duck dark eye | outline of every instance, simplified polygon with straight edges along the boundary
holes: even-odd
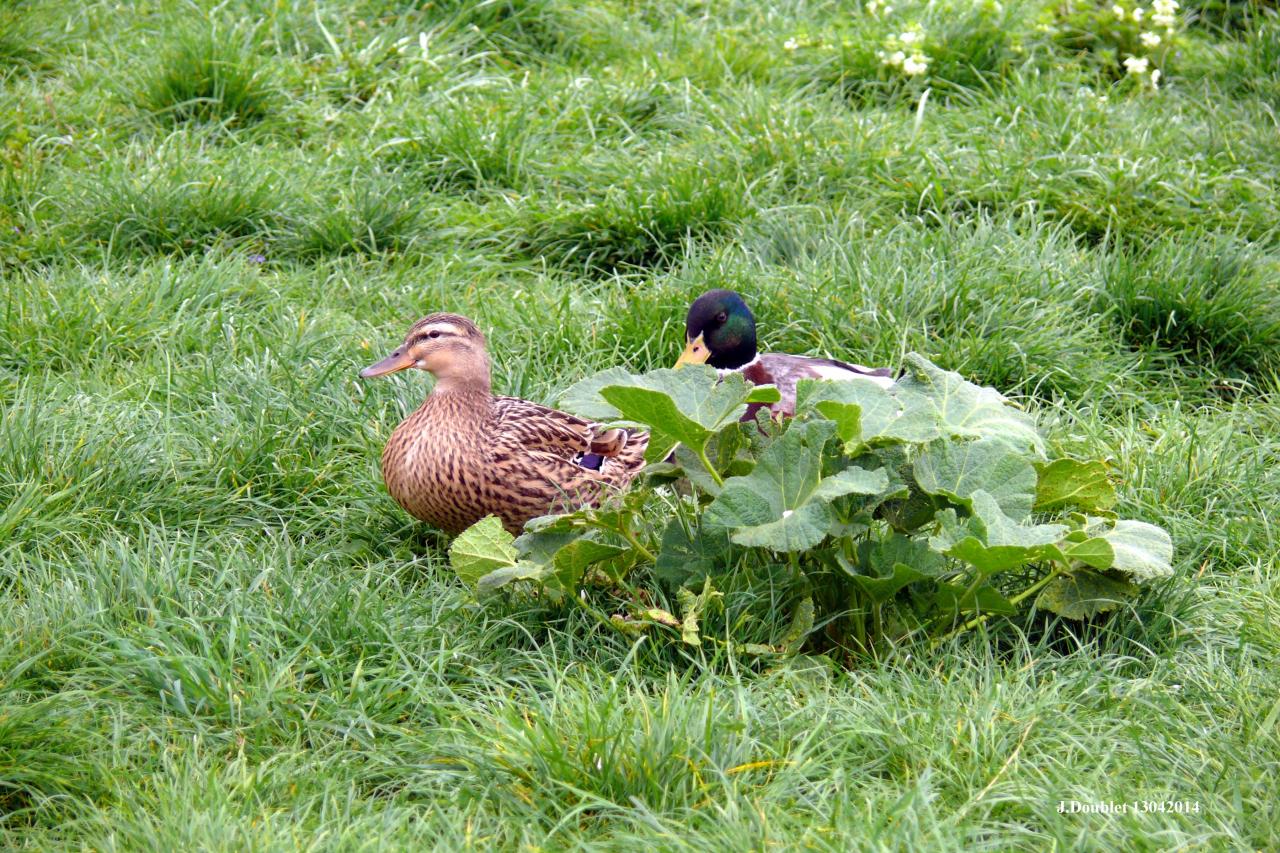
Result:
[[[717,324],[724,324],[727,319],[727,312],[721,312],[717,314],[715,319]]]
[[[437,330],[434,330],[428,333],[428,338],[433,339],[439,338],[441,336],[441,332]]]

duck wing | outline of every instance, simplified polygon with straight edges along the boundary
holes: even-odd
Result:
[[[491,490],[507,528],[517,534],[527,519],[553,512],[570,511],[586,504],[596,505],[610,492],[625,488],[644,465],[644,454],[648,441],[648,433],[618,429],[604,430],[597,424],[551,408],[517,398],[496,397],[487,430],[488,442],[486,453]]]
[[[627,444],[628,432],[622,429],[603,429],[600,425],[562,411],[515,397],[495,397],[491,413],[491,434],[505,436],[510,442],[528,450],[546,452],[570,459],[577,455],[592,453],[606,457],[617,456]]]

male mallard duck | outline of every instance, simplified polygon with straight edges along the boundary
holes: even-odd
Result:
[[[833,359],[773,353],[758,354],[754,316],[740,295],[732,290],[717,289],[706,292],[691,304],[686,319],[687,345],[675,365],[708,363],[722,372],[736,371],[755,384],[774,384],[778,389],[782,399],[769,407],[775,416],[794,416],[797,383],[803,378],[843,380],[862,377],[886,387],[894,383],[894,371],[889,368],[870,368]]]
[[[382,454],[382,470],[389,493],[410,514],[455,535],[488,514],[497,515],[508,530],[518,534],[530,518],[599,503],[609,492],[625,487],[643,465],[648,434],[620,429],[606,430],[584,419],[525,400],[491,394],[490,366],[483,335],[472,321],[459,315],[436,312],[413,324],[402,345],[386,358],[361,371],[361,377],[377,377],[412,367],[432,372],[437,382],[424,403],[394,430]]]

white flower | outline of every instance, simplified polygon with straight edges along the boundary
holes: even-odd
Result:
[[[1150,48],[1156,48],[1161,42],[1161,37],[1159,34],[1152,32],[1143,32],[1140,36],[1140,40],[1145,47]]]
[[[1159,81],[1162,75],[1161,71],[1157,68],[1152,70],[1150,77],[1150,82],[1153,89],[1158,88]]]
[[[1142,58],[1130,56],[1125,58],[1123,62],[1128,74],[1143,75],[1147,73],[1149,66],[1149,59],[1145,57]]]
[[[1131,14],[1132,20],[1135,22],[1141,22],[1145,14],[1145,9],[1140,6],[1134,8],[1133,12]]]
[[[868,0],[865,6],[866,12],[873,16],[886,16],[892,13],[894,8],[881,0]]]
[[[798,46],[798,41],[794,38],[790,38],[785,41],[783,46],[785,50],[790,51],[794,51]]]
[[[1124,19],[1125,15],[1125,10],[1122,6],[1118,5],[1114,5],[1111,10],[1114,15],[1118,18]]]
[[[906,54],[900,50],[890,54],[887,54],[882,51],[878,53],[884,65],[892,67],[901,67],[906,59]]]
[[[918,30],[912,30],[901,33],[898,37],[899,42],[904,45],[909,46],[917,43],[921,41],[923,37],[923,33]]]
[[[1152,5],[1152,20],[1155,25],[1171,30],[1177,25],[1177,11],[1179,7],[1177,0],[1155,0]]]
[[[914,53],[905,60],[902,66],[903,72],[909,76],[914,76],[922,74],[927,71],[929,61],[928,57],[920,53]]]

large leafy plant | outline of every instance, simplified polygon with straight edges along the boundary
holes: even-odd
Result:
[[[906,375],[887,390],[869,381],[804,381],[797,390],[797,416],[788,422],[742,419],[750,404],[777,400],[777,390],[703,367],[631,375],[617,368],[592,376],[569,389],[560,405],[601,421],[645,428],[651,432],[647,481],[602,507],[536,519],[515,539],[490,517],[460,535],[450,550],[453,568],[481,597],[502,590],[532,594],[588,609],[603,623],[624,631],[659,630],[684,643],[723,642],[750,653],[790,652],[808,645],[857,653],[913,635],[939,639],[1032,606],[1069,619],[1084,619],[1121,606],[1145,584],[1171,574],[1172,543],[1164,529],[1112,513],[1117,496],[1103,462],[1049,457],[1034,420],[992,389],[976,386],[914,354],[906,357]],[[769,637],[758,637],[759,616],[740,606],[729,619],[727,594],[766,602],[777,627]],[[583,587],[601,587],[614,598],[606,611]],[[704,627],[711,616],[721,616],[719,636],[711,639]]]

